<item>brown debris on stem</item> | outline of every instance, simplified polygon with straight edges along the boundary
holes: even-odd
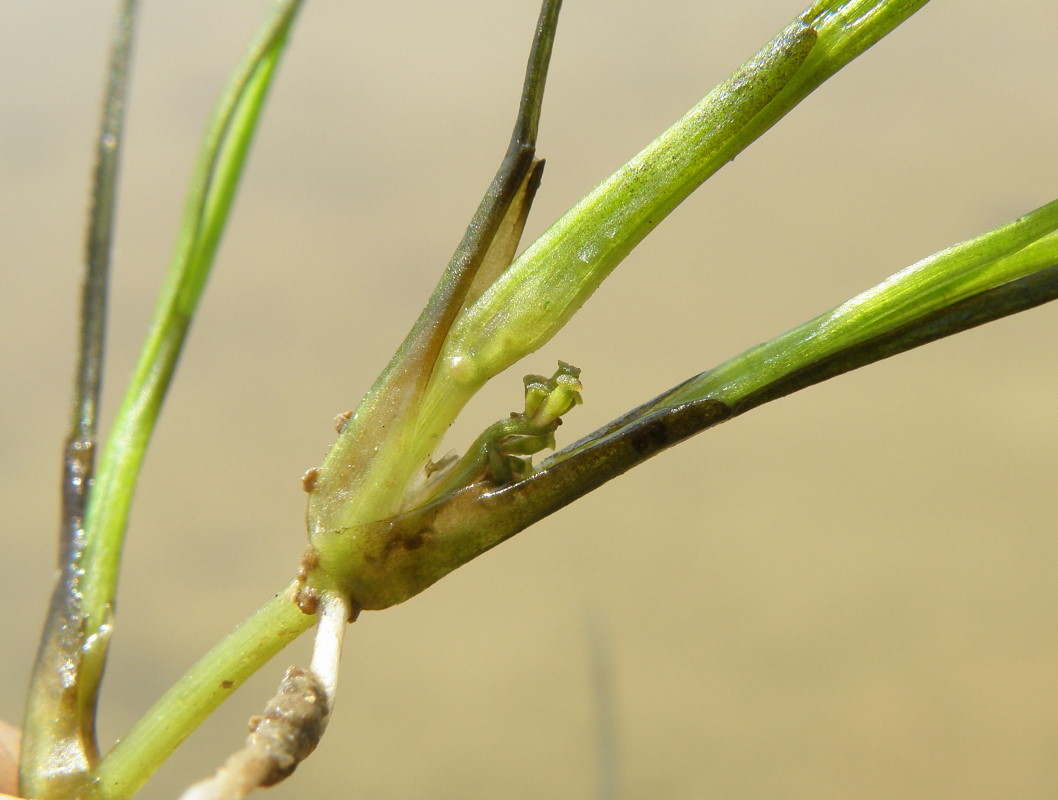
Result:
[[[317,635],[310,669],[290,667],[281,682],[278,692],[267,704],[264,713],[249,720],[250,733],[244,746],[227,760],[212,777],[189,787],[180,800],[240,800],[258,788],[274,785],[291,775],[298,765],[313,752],[325,732],[336,696],[338,675],[345,625],[353,616],[348,601],[331,593],[319,599]]]
[[[330,713],[330,699],[320,679],[310,670],[291,666],[281,682],[278,692],[268,703],[263,714],[251,718],[249,723],[251,732],[243,748],[231,756],[212,777],[193,786],[182,796],[182,800],[240,800],[257,788],[274,785],[292,774],[300,762],[313,752],[324,732]]]

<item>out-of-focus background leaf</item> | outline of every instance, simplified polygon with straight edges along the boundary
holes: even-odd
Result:
[[[688,442],[517,537],[398,609],[363,616],[351,633],[337,713],[318,754],[271,797],[584,798],[596,779],[590,630],[607,637],[627,797],[1043,797],[1058,781],[1058,603],[1055,483],[1058,311],[1046,306],[802,392]],[[269,105],[218,266],[147,463],[132,521],[108,680],[102,693],[102,742],[113,740],[208,646],[291,577],[304,541],[301,471],[318,463],[333,437],[330,418],[355,404],[413,321],[501,157],[513,118],[537,3],[350,3],[316,0],[303,13]],[[474,403],[450,442],[456,448],[521,402],[521,373],[551,371],[558,357],[584,368],[585,400],[559,433],[566,443],[658,391],[825,310],[909,263],[1054,199],[1058,9],[1042,2],[932,4],[830,83],[701,190],[631,256],[562,335]],[[0,573],[9,603],[0,660],[0,718],[17,719],[53,570],[60,445],[67,417],[84,210],[111,9],[7,2],[0,40],[0,387]],[[564,8],[539,138],[548,166],[526,237],[531,237],[689,107],[801,9],[803,0],[656,4],[577,0]],[[144,9],[123,167],[106,410],[131,366],[173,243],[187,177],[209,109],[268,3],[186,1]],[[160,797],[213,768],[303,648],[297,644],[190,739],[145,791]]]

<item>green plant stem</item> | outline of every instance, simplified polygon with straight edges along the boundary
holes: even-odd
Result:
[[[328,589],[324,579],[349,592],[354,576],[371,556],[354,536],[331,534],[390,517],[400,509],[409,480],[424,464],[457,414],[486,380],[545,340],[567,321],[585,296],[580,287],[597,285],[609,270],[597,267],[602,259],[585,258],[582,250],[559,244],[574,219],[580,228],[570,236],[582,240],[604,228],[615,246],[607,251],[610,269],[662,217],[702,181],[710,167],[702,167],[724,121],[735,131],[764,107],[803,61],[815,40],[815,32],[797,22],[648,148],[570,212],[502,274],[480,298],[458,316],[443,343],[444,348],[422,396],[410,407],[402,403],[400,425],[377,426],[377,413],[361,419],[359,410],[350,422],[359,434],[371,422],[375,437],[387,437],[358,461],[349,460],[340,439],[320,471],[328,474],[326,513],[317,513],[316,489],[310,502],[310,534],[321,565],[318,589]],[[357,477],[356,492],[343,488],[340,504],[328,476],[336,468]],[[355,601],[377,607],[370,599],[354,597]],[[594,243],[593,254],[602,247]],[[342,440],[353,432],[343,431]]]
[[[441,363],[452,377],[445,386],[438,382],[424,419],[447,418],[454,393],[450,384],[478,386],[546,342],[565,324],[632,248],[693,190],[751,144],[814,89],[923,6],[926,0],[861,0],[857,2],[817,2],[687,114],[573,208],[532,244],[476,303],[459,316],[446,343]]]
[[[287,645],[315,623],[315,617],[303,614],[293,602],[297,584],[292,584],[276,595],[201,659],[171,688],[155,704],[100,762],[91,774],[90,800],[123,800],[133,795],[157,768],[194,729],[250,676]]]
[[[549,340],[572,316],[631,249],[700,184],[749,145],[813,89],[923,6],[926,0],[857,0],[814,4],[682,118],[553,225],[455,319],[422,397],[410,405],[406,395],[392,396],[378,414],[371,396],[353,417],[319,472],[324,491],[310,498],[309,531],[321,567],[310,580],[318,590],[351,592],[359,574],[374,573],[372,584],[379,585],[377,547],[385,545],[369,527],[401,510],[409,481],[424,464],[455,417],[485,382]],[[369,609],[400,595],[382,593],[378,598],[353,597]],[[343,440],[361,437],[352,459]],[[423,564],[422,574],[429,577],[443,564]],[[416,572],[412,556],[407,575]]]
[[[1055,299],[1058,288],[1058,199],[988,233],[953,246],[921,260],[835,308],[686,381],[560,451],[538,465],[541,474],[614,437],[632,438],[636,428],[661,415],[679,416],[699,403],[716,403],[727,410],[724,419],[836,375]]]
[[[966,299],[1024,277],[1054,264],[1058,259],[1058,199],[1010,223],[974,239],[953,246],[911,266],[830,311],[685,383],[666,397],[665,404],[675,406],[709,397],[736,408],[756,393],[813,364],[921,321]]]
[[[450,408],[499,372],[544,344],[569,320],[610,272],[663,218],[732,156],[717,155],[739,140],[739,133],[770,103],[804,63],[815,44],[817,32],[797,22],[776,37],[689,112],[562,217],[518,258],[481,298],[459,317],[447,341],[441,361],[446,371],[436,380],[424,418],[451,417]]]
[[[456,542],[457,556],[444,558],[450,569],[661,449],[763,401],[772,386],[789,390],[791,376],[801,375],[844,352],[851,357],[839,366],[844,370],[892,353],[876,345],[887,336],[906,350],[902,331],[930,322],[930,318],[1027,279],[1058,257],[1058,243],[1046,232],[1058,225],[1058,205],[1051,204],[999,231],[932,257],[825,315],[684,384],[596,435],[546,460],[537,474],[504,488],[472,486],[429,507],[377,524],[399,534],[430,524],[433,542]],[[102,761],[94,772],[93,796],[113,800],[130,796],[183,738],[244,679],[314,621],[291,604],[293,586],[252,617],[189,672]],[[836,47],[832,42],[820,57],[815,50],[801,51],[797,33],[771,53],[794,59],[745,119],[746,141],[717,145],[719,165],[768,126],[761,121],[783,112],[776,98],[796,95],[791,86],[806,86],[805,71],[833,68]],[[662,177],[655,207],[636,211],[641,216],[627,224],[625,243],[638,241],[679,199],[693,188],[686,170]],[[590,242],[630,199],[619,192],[603,200],[610,211],[585,210],[590,223],[574,234]],[[845,31],[859,35],[858,47],[870,38],[861,35],[889,9],[916,9],[922,3],[840,4],[884,9],[842,22]],[[464,383],[471,385],[500,363],[509,355],[481,357]],[[452,346],[478,358],[480,352],[466,343],[482,333],[466,322],[465,337]],[[966,326],[964,321],[941,323],[941,333],[928,332],[933,338]],[[821,32],[840,17],[817,12]],[[1055,289],[1053,279],[1045,286],[1048,300]],[[421,437],[424,424],[422,416],[415,435]],[[457,378],[465,365],[452,365]],[[497,280],[498,287],[508,280],[508,272]],[[478,302],[490,302],[487,291]]]
[[[85,509],[94,470],[97,435],[97,411],[101,392],[112,233],[114,224],[119,162],[130,76],[130,64],[137,7],[137,0],[125,0],[117,14],[93,180],[86,246],[85,276],[82,291],[80,344],[74,389],[72,421],[64,448],[58,579],[53,591],[28,692],[21,751],[20,784],[26,795],[41,798],[65,795],[82,781],[87,768],[99,757],[95,731],[96,687],[99,675],[84,674],[86,638],[82,588],[86,540]]]
[[[265,96],[301,0],[282,2],[251,49],[219,107],[205,141],[194,176],[176,253],[143,349],[100,462],[97,481],[91,491],[86,512],[83,591],[86,641],[95,644],[84,651],[84,672],[89,678],[81,683],[82,705],[91,705],[107,652],[105,633],[112,612],[122,548],[134,488],[145,453],[212,264]]]
[[[454,320],[467,301],[480,293],[480,281],[509,266],[539,180],[542,164],[534,160],[545,85],[561,4],[560,0],[543,0],[529,57],[516,122],[500,166],[434,292],[410,333],[342,430],[322,463],[308,502],[309,535],[391,515],[400,507],[405,487],[436,443],[424,446],[415,437],[422,396],[435,369],[436,361]],[[338,548],[326,548],[319,553],[322,568],[316,574],[328,583],[341,577],[349,558]]]
[[[539,471],[522,481],[498,489],[482,484],[472,485],[430,508],[417,509],[387,524],[388,534],[396,540],[429,527],[428,547],[445,550],[444,563],[455,564],[458,558],[468,561],[624,472],[693,435],[772,400],[856,368],[951,334],[1058,299],[1058,252],[1051,266],[961,301],[927,319],[855,346],[837,357],[826,358],[782,374],[772,373],[770,384],[756,381],[754,371],[763,362],[740,357],[728,362],[727,378],[744,387],[759,383],[757,390],[749,393],[729,392],[733,407],[708,396],[678,405],[673,401],[681,387],[637,409],[542,462]],[[732,388],[719,369],[693,379],[698,386],[695,396],[711,389],[722,395]],[[447,573],[439,571],[432,576],[435,581]]]
[[[453,325],[419,417],[417,443],[434,442],[474,392],[486,381],[550,340],[639,241],[699,185],[747,147],[819,85],[921,8],[927,0],[860,0],[856,2],[820,2],[812,6],[691,111],[567,213],[525,251],[476,303],[465,310]]]
[[[394,592],[393,598],[376,588],[375,596],[398,603],[410,586],[419,591],[486,550],[652,456],[694,434],[772,400],[853,369],[955,333],[1058,298],[1058,200],[1001,228],[927,258],[827,313],[682,384],[622,416],[542,462],[530,477],[501,487],[487,481],[471,483],[430,504],[348,533],[375,557],[360,565],[358,580]]]

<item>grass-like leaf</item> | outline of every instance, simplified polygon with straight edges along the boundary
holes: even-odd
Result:
[[[21,776],[23,792],[39,798],[70,796],[98,757],[93,728],[96,697],[105,662],[122,546],[133,493],[142,460],[213,261],[263,103],[301,0],[282,1],[250,50],[215,113],[194,174],[176,252],[142,352],[83,506],[95,433],[94,411],[98,398],[105,289],[105,264],[112,222],[121,115],[127,86],[132,2],[121,8],[104,121],[89,238],[89,266],[85,306],[94,310],[86,317],[83,349],[71,447],[82,452],[70,467],[79,483],[68,494],[60,580],[44,634],[27,713]]]
[[[86,670],[86,662],[90,662],[83,591],[86,534],[85,511],[95,465],[98,421],[97,415],[102,383],[111,244],[115,214],[120,147],[123,138],[133,36],[137,7],[136,0],[125,0],[117,14],[92,187],[92,201],[86,240],[85,275],[82,290],[80,335],[71,424],[64,448],[58,579],[53,591],[32,677],[23,727],[21,783],[23,792],[32,797],[55,797],[79,786],[99,754],[94,725],[99,676],[98,664]],[[106,638],[97,634],[96,642]]]
[[[468,560],[665,449],[705,429],[787,394],[937,339],[1058,299],[1058,201],[1054,201],[1008,224],[922,260],[841,305],[682,384],[620,417],[540,463],[538,471],[525,480],[502,487],[474,484],[440,502],[375,527],[379,540],[405,538],[427,528],[431,534],[412,559],[392,557],[386,570],[399,574],[402,569],[412,570],[419,581],[429,576],[425,564],[437,570],[432,579],[443,577],[446,565]]]
[[[468,301],[482,293],[482,282],[494,277],[509,265],[539,181],[542,164],[535,160],[535,147],[548,69],[561,5],[560,0],[544,0],[530,53],[518,115],[505,156],[431,298],[410,333],[343,429],[319,470],[311,490],[308,513],[310,533],[331,530],[392,515],[400,507],[405,487],[437,442],[430,438],[424,443],[420,423],[424,396],[438,370],[438,359],[455,320]],[[343,548],[326,548],[320,553],[325,574],[339,583],[352,562]]]
[[[1053,298],[1058,292],[1055,204],[985,236],[932,257],[813,321],[677,387],[548,459],[529,477],[504,486],[480,482],[452,491],[421,509],[385,516],[402,502],[408,475],[423,462],[446,427],[482,383],[553,336],[637,242],[700,183],[744,149],[817,86],[923,6],[926,0],[858,0],[815,3],[728,82],[564,217],[507,269],[493,262],[483,283],[474,278],[496,235],[515,240],[531,194],[530,181],[513,181],[511,175],[528,173],[539,105],[522,99],[533,136],[514,135],[505,166],[514,154],[520,173],[502,169],[424,315],[334,448],[314,488],[309,512],[314,541],[341,540],[326,557],[339,568],[319,588],[332,591],[347,587],[339,572],[354,570],[379,586],[384,605],[403,600],[495,544],[671,444],[777,396],[913,346]],[[238,683],[313,622],[292,604],[293,587],[287,587],[197,665],[94,770],[96,797],[127,798],[156,766]],[[191,231],[209,231],[205,219],[216,204],[203,201]],[[542,21],[559,5],[546,1]],[[194,295],[202,286],[190,281],[185,294]]]
[[[289,0],[279,6],[252,47],[214,115],[196,167],[175,254],[149,332],[101,460],[96,484],[92,489],[87,510],[84,597],[89,636],[106,622],[115,592],[120,555],[134,487],[142,460],[213,262],[262,105],[300,1]]]
[[[344,442],[355,434],[346,430],[321,469],[323,494],[310,500],[309,529],[320,567],[308,580],[314,591],[353,591],[353,601],[365,608],[379,608],[404,600],[460,564],[476,547],[471,540],[450,550],[401,550],[379,524],[398,510],[414,471],[421,469],[446,430],[471,397],[492,377],[543,345],[561,329],[620,262],[656,225],[694,190],[800,102],[813,89],[919,9],[927,0],[859,0],[814,4],[659,137],[571,209],[523,253],[452,324],[419,402],[408,408],[405,394],[389,400],[392,409],[399,407],[402,422],[398,430],[385,429],[385,448],[359,447],[357,459],[349,458]],[[371,395],[352,418],[357,436],[379,435],[378,422],[394,419],[391,409],[375,410],[377,400]],[[388,584],[389,558],[400,563]],[[453,562],[443,563],[447,551]]]

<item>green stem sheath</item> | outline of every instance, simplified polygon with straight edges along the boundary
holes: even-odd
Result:
[[[134,794],[158,767],[195,728],[248,678],[287,645],[314,624],[316,618],[300,611],[294,602],[297,585],[292,584],[276,595],[194,665],[177,683],[173,685],[100,762],[91,775],[90,800],[124,800]]]
[[[83,590],[87,538],[85,522],[86,508],[94,473],[98,423],[97,412],[101,393],[112,238],[115,218],[118,170],[130,78],[130,68],[137,0],[124,0],[117,14],[93,180],[86,246],[85,276],[82,290],[79,351],[74,390],[72,418],[64,449],[58,580],[53,590],[27,697],[21,750],[20,783],[23,793],[38,798],[60,797],[77,788],[98,756],[95,719],[100,671],[88,654],[92,644],[105,641],[105,635],[87,636]]]
[[[1058,231],[1057,201],[997,230],[924,260],[843,305],[684,383],[633,410],[545,460],[525,479],[499,488],[479,483],[387,523],[385,533],[390,541],[424,540],[416,551],[420,563],[434,563],[433,581],[478,555],[645,460],[699,432],[783,396],[857,368],[956,333],[1058,299]],[[903,290],[921,292],[919,303]],[[397,555],[389,560],[407,569]]]
[[[331,503],[326,514],[311,514],[313,542],[328,573],[337,576],[355,571],[362,556],[351,537],[324,536],[333,531],[351,529],[398,512],[406,484],[428,458],[459,411],[488,379],[543,343],[566,322],[600,282],[647,232],[706,178],[730,158],[715,158],[719,144],[748,123],[778,92],[804,60],[815,41],[815,31],[795,22],[660,138],[577,205],[514,262],[481,297],[456,318],[420,403],[411,409],[403,408],[400,432],[387,431],[388,442],[365,466],[357,485],[371,490],[352,493],[341,507]],[[358,413],[349,423],[362,424]]]
[[[448,338],[442,357],[448,382],[463,388],[463,396],[552,338],[627,254],[663,219],[696,188],[734,156],[730,143],[737,139],[743,147],[750,144],[737,136],[780,91],[806,60],[817,39],[815,30],[795,22],[658,138],[570,210],[523,253],[483,296],[460,316]],[[453,403],[450,385],[438,386],[425,417],[432,418]]]
[[[1058,256],[1058,199],[999,228],[939,252],[903,270],[830,311],[697,377],[666,396],[665,404],[674,406],[708,397],[735,407],[753,394],[810,365],[905,327],[973,296],[1021,278],[1054,264]]]
[[[350,591],[357,572],[377,570],[364,538],[352,534],[405,509],[406,490],[415,473],[421,469],[458,413],[485,382],[552,338],[629,252],[692,191],[755,140],[817,86],[922,6],[926,0],[860,0],[816,3],[661,136],[574,207],[533,244],[472,303],[462,310],[451,326],[424,392],[407,406],[407,394],[390,398],[383,414],[362,405],[340,438],[375,435],[373,448],[358,447],[355,460],[341,446],[328,455],[310,502],[309,533],[321,567],[309,581],[320,591]],[[373,607],[374,600],[353,597]],[[333,479],[345,473],[355,480]]]
[[[85,525],[86,535],[83,588],[86,638],[100,644],[85,651],[85,669],[89,675],[101,674],[106,655],[106,640],[96,635],[108,624],[117,587],[118,573],[126,528],[136,481],[168,387],[172,378],[194,314],[212,266],[259,115],[300,0],[284,0],[248,54],[217,111],[205,141],[190,192],[177,249],[141,355],[112,428],[88,502]]]
[[[820,83],[918,9],[926,0],[862,0],[816,3],[700,105],[566,215],[456,318],[417,410],[401,415],[403,434],[392,437],[387,457],[401,462],[380,471],[405,479],[423,462],[466,401],[489,378],[544,343],[572,316],[613,268],[653,227],[698,185],[745,148]],[[266,606],[194,668],[102,762],[94,773],[95,796],[115,800],[129,796],[182,738],[240,682],[291,639],[313,623],[284,597]],[[351,500],[347,518],[339,511],[331,518],[336,526],[373,521],[371,510],[392,507],[404,486],[379,483]],[[171,375],[170,371],[147,369],[137,375],[146,391],[165,386]],[[173,293],[177,308],[197,300],[205,274]],[[134,473],[147,440],[133,429],[127,448]],[[708,400],[699,417],[716,422],[727,414],[721,404]],[[203,204],[200,219],[231,201],[222,194]],[[131,496],[131,481],[113,488],[119,507]],[[144,403],[142,413],[153,420],[161,400],[154,406],[136,395],[131,404]],[[168,324],[182,338],[187,323],[178,318]],[[100,580],[112,590],[98,595],[112,598],[113,579],[104,572]],[[104,619],[108,601],[96,607],[97,619]],[[274,69],[274,60],[261,62],[266,70]],[[120,539],[107,545],[120,551]],[[158,352],[171,353],[161,341]],[[206,248],[211,256],[215,237]]]
[[[422,443],[434,442],[477,389],[493,376],[546,343],[565,324],[632,248],[693,190],[752,143],[823,82],[925,5],[926,0],[859,0],[855,2],[820,2],[813,5],[685,116],[561,218],[514,262],[481,298],[461,314],[448,337],[439,367],[424,399],[416,440]]]
[[[437,442],[417,443],[415,419],[442,347],[456,316],[474,293],[480,294],[478,283],[497,269],[508,267],[512,252],[500,266],[489,263],[497,258],[496,249],[506,250],[497,239],[514,238],[507,245],[515,248],[539,178],[540,165],[534,161],[544,90],[561,4],[560,0],[543,1],[530,53],[519,110],[505,156],[432,295],[411,331],[344,427],[321,466],[308,503],[309,532],[332,530],[393,514],[399,508],[406,485]],[[324,571],[340,572],[341,557],[323,552]]]

